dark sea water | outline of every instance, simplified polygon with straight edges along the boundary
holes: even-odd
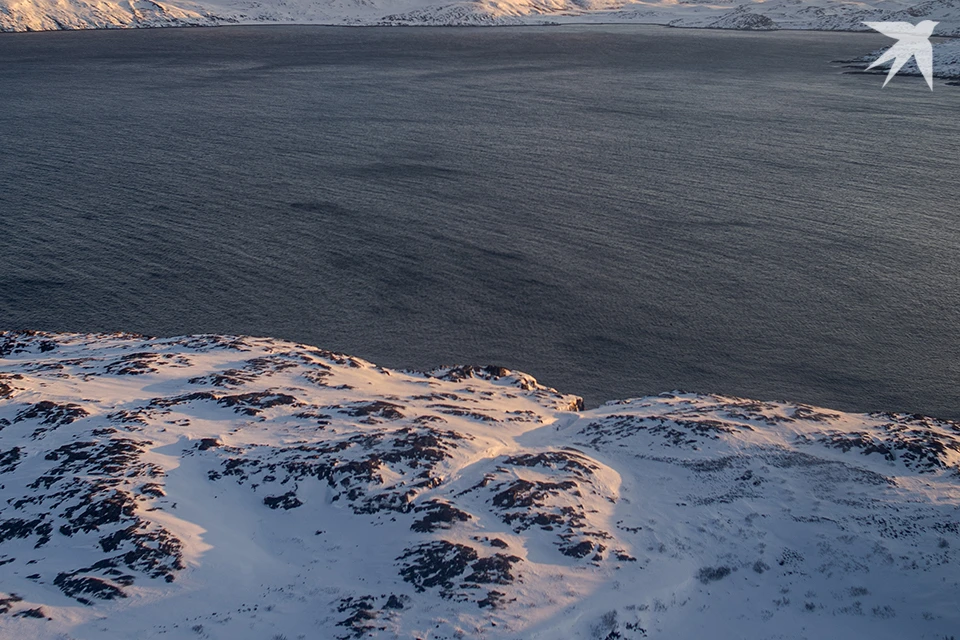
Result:
[[[128,331],[159,335],[220,332],[278,336],[355,354],[387,366],[424,368],[446,363],[495,363],[529,372],[545,383],[586,397],[588,403],[677,389],[799,401],[852,410],[900,410],[960,418],[960,90],[938,83],[931,93],[920,79],[899,77],[881,91],[882,76],[848,74],[835,61],[891,44],[880,35],[726,32],[602,26],[598,27],[473,29],[358,29],[278,27],[24,34],[0,34],[0,327],[80,331]]]

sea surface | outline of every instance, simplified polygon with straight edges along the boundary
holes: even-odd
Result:
[[[898,410],[960,419],[960,88],[899,76],[882,90],[882,76],[851,73],[837,61],[892,44],[881,35],[804,32],[749,33],[624,26],[477,28],[342,28],[274,27],[0,34],[0,327],[74,331],[125,331],[159,335],[218,332],[276,336],[339,350],[391,367],[427,368],[446,363],[493,363],[522,370],[593,403],[678,389],[813,403],[846,410]]]

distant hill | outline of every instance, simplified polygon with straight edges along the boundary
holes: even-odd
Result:
[[[771,0],[758,2],[682,0],[631,1],[627,0],[481,0],[449,2],[429,0],[225,0],[156,2],[152,0],[0,0],[0,31],[32,31],[41,30],[183,26],[208,26],[226,24],[281,23],[345,25],[498,25],[591,22],[670,24],[676,26],[768,30],[772,29],[865,30],[863,20],[940,20],[936,35],[960,35],[960,0],[875,0],[867,3],[850,0]]]

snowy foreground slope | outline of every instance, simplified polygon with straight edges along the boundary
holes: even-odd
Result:
[[[928,19],[940,21],[936,35],[960,35],[960,0],[701,0],[162,0],[0,0],[0,31],[26,31],[41,30],[272,23],[347,25],[503,25],[584,22],[667,24],[674,26],[770,30],[775,29],[868,30],[861,22]]]
[[[578,398],[540,386],[528,375],[495,368],[456,367],[421,373],[387,370],[355,358],[272,339],[207,336],[161,339],[114,335],[0,333],[0,638],[219,638],[226,639],[417,638],[664,639],[804,638],[937,639],[960,634],[960,427],[953,423],[909,415],[852,415],[805,406],[713,396],[663,394],[584,410]]]

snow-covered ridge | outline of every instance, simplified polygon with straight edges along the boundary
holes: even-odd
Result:
[[[74,638],[604,638],[742,638],[933,638],[939,640],[960,630],[960,426],[952,422],[899,414],[854,415],[807,406],[688,394],[633,399],[585,411],[579,399],[542,386],[528,375],[495,367],[445,367],[426,373],[387,370],[360,359],[279,340],[224,335],[155,339],[133,336],[6,332],[0,343],[0,638]]]
[[[499,25],[586,22],[665,24],[676,26],[741,29],[805,29],[866,31],[862,21],[934,19],[941,22],[937,29],[937,35],[960,35],[960,0],[875,0],[868,2],[853,0],[627,0],[214,0],[0,0],[0,31],[26,31],[41,30],[272,23],[343,25]]]

